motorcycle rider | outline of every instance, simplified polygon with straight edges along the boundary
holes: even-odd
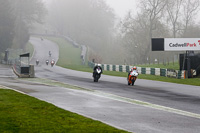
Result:
[[[49,61],[50,60],[46,60],[46,65],[48,65]]]
[[[49,51],[49,57],[51,57],[51,51]]]
[[[136,66],[133,67],[133,69],[132,67],[128,73],[128,75],[127,79],[128,79],[131,72],[136,71],[138,74],[139,75],[138,71]]]
[[[39,64],[39,60],[37,58],[36,63],[37,66]]]
[[[100,77],[103,72],[101,66],[99,64],[97,65],[93,68],[93,78],[95,76],[97,68],[98,69],[99,68],[101,70]]]
[[[55,63],[54,59],[52,59],[51,64],[52,68]]]

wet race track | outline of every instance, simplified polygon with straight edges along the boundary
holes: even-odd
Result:
[[[12,72],[11,68],[4,66],[0,67],[1,79],[0,84],[12,88],[16,89],[36,98],[46,101],[64,109],[95,119],[116,127],[122,129],[132,132],[141,133],[167,133],[171,132],[176,133],[200,133],[200,87],[194,86],[184,85],[139,79],[136,81],[135,86],[128,86],[127,83],[126,78],[103,75],[98,83],[94,83],[92,77],[91,73],[77,71],[66,69],[56,66],[52,67],[45,64],[45,60],[50,59],[58,60],[58,47],[52,42],[35,38],[31,38],[30,42],[34,45],[35,49],[34,55],[32,59],[32,63],[33,65],[38,58],[40,60],[40,64],[35,67],[36,78],[49,79],[49,81],[57,81],[56,84],[62,84],[64,83],[77,86],[80,89],[71,89],[67,87],[55,86],[40,83],[36,83],[22,79],[18,79]],[[52,51],[52,57],[49,58],[48,51]]]

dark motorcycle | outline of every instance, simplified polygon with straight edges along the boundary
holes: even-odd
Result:
[[[46,65],[50,64],[49,63],[49,60],[46,60]]]
[[[36,60],[36,65],[39,65],[39,60]]]
[[[102,70],[99,68],[97,68],[94,73],[93,75],[94,81],[94,82],[98,82],[98,81],[101,76]]]

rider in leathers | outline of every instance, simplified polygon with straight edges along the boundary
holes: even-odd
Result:
[[[102,72],[103,73],[102,69],[100,65],[96,65],[93,69],[93,77],[94,77],[96,73],[96,69],[99,68],[101,69],[100,77]]]
[[[127,79],[129,79],[129,77],[130,73],[134,71],[134,70],[139,74],[137,70],[137,67],[135,65],[133,68],[132,67],[128,73],[128,75]]]

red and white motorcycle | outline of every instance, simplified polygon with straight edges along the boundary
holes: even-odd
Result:
[[[132,85],[133,86],[137,78],[137,76],[140,74],[135,70],[131,72],[130,73],[130,74],[128,78],[128,85]]]
[[[53,59],[51,62],[51,67],[53,67],[55,63],[55,61]]]

